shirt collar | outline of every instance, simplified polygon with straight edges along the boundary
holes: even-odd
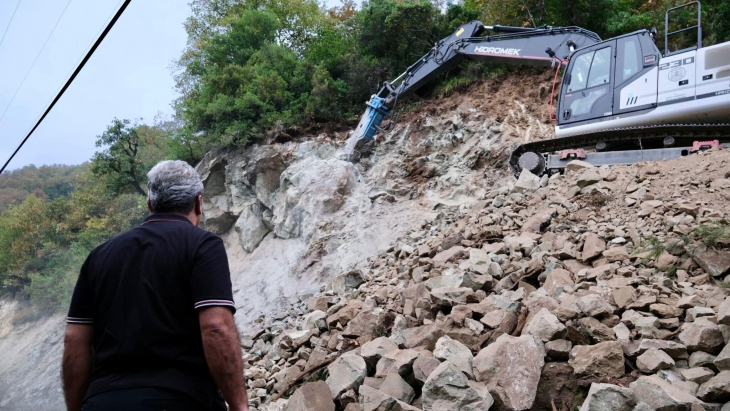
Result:
[[[192,225],[192,222],[184,216],[178,214],[168,213],[154,213],[144,219],[143,225],[148,223],[161,222],[178,222],[187,223]]]

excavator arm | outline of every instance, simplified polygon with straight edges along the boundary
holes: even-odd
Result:
[[[484,26],[480,21],[473,21],[463,25],[452,34],[438,42],[432,49],[391,82],[385,82],[381,89],[367,102],[367,109],[346,146],[346,155],[350,161],[356,161],[364,144],[371,141],[385,117],[392,111],[396,104],[435,78],[461,63],[465,59],[497,64],[512,64],[550,66],[557,61],[566,61],[574,50],[592,45],[601,41],[597,34],[578,27],[551,27],[527,28],[503,26]],[[482,36],[487,30],[497,34]]]

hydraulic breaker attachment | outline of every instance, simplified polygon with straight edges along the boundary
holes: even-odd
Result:
[[[385,99],[374,94],[367,103],[367,109],[363,115],[357,127],[349,138],[345,148],[346,160],[348,161],[355,162],[359,160],[360,154],[363,146],[372,140],[384,118],[388,114],[390,110],[385,104]]]

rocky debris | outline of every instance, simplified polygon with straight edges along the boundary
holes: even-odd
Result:
[[[286,406],[286,411],[334,411],[335,407],[329,387],[325,382],[319,381],[305,384],[294,392],[294,394],[290,397]]]
[[[480,351],[474,361],[477,374],[477,381],[485,383],[499,408],[517,410],[528,410],[533,404],[542,368],[544,364],[545,350],[543,343],[536,337],[529,335],[518,337],[511,337],[507,335],[501,335],[496,341]],[[515,379],[516,374],[521,377]]]
[[[493,400],[487,389],[477,383],[470,382],[458,367],[448,361],[443,361],[431,374],[423,386],[423,411],[472,410],[487,410],[492,406]]]
[[[629,389],[610,384],[593,383],[591,386],[587,396],[579,411],[633,411],[636,404],[633,392]]]
[[[669,411],[691,410],[693,404],[701,404],[700,400],[694,396],[655,375],[643,376],[631,383],[629,387],[633,393],[636,401],[646,403],[652,410]]]
[[[364,265],[334,273],[332,281],[294,305],[285,315],[271,315],[258,321],[260,332],[243,340],[252,404],[262,411],[274,396],[285,396],[291,386],[323,377],[327,365],[329,395],[338,410],[592,410],[708,410],[725,401],[730,360],[730,291],[718,285],[723,276],[715,276],[698,261],[701,240],[691,234],[698,225],[724,218],[725,214],[677,193],[699,188],[688,181],[679,192],[668,192],[655,173],[572,166],[567,174],[542,181],[524,172],[520,182],[497,186],[481,200],[458,206],[439,205],[437,214]],[[390,193],[386,191],[371,197],[378,202]],[[634,202],[630,206],[624,201],[629,195]]]

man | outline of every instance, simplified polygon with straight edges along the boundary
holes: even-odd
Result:
[[[148,173],[148,207],[152,213],[141,225],[113,238],[92,251],[81,269],[68,314],[62,374],[68,411],[163,410],[225,410],[224,398],[231,411],[248,410],[239,337],[233,317],[235,311],[227,258],[222,240],[217,236],[196,227],[201,220],[203,184],[197,172],[184,161],[162,161]]]

